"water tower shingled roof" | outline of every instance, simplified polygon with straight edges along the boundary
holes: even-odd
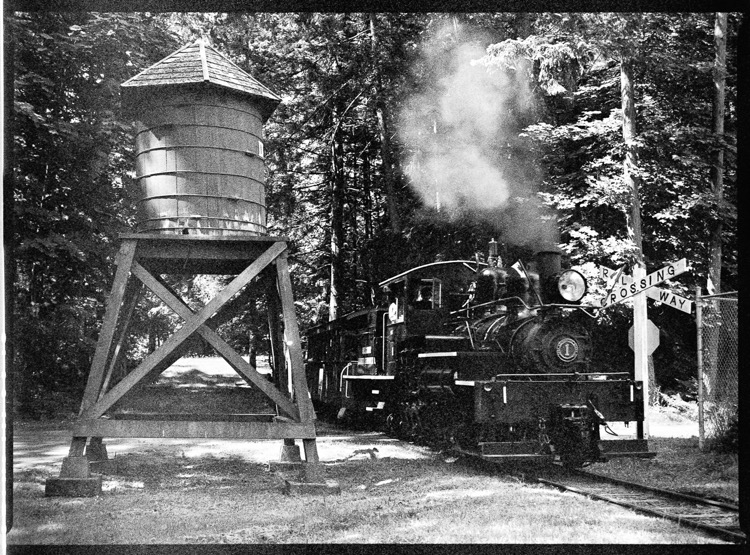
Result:
[[[208,84],[232,90],[237,93],[253,97],[258,100],[265,106],[264,117],[268,118],[282,99],[277,95],[227,58],[202,38],[183,47],[121,84],[125,101],[132,92],[142,91],[147,87],[166,87],[183,85]]]

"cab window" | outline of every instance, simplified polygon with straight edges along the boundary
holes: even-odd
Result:
[[[429,279],[421,279],[416,282],[414,287],[411,288],[411,295],[410,304],[418,309],[433,309],[442,307],[442,282],[438,279],[433,278]]]

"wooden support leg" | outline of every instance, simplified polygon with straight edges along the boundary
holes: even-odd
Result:
[[[281,452],[279,459],[280,462],[301,462],[301,457],[299,447],[294,439],[285,438],[283,441]]]
[[[303,439],[303,443],[305,454],[306,462],[314,464],[319,464],[319,459],[316,442],[316,439]]]
[[[318,455],[316,441],[315,439],[304,439],[303,442],[305,453],[305,459],[306,463],[303,470],[303,477],[306,483],[317,483],[321,484],[325,482],[325,469],[319,460]],[[335,484],[334,490],[338,490],[338,484]]]
[[[114,473],[115,469],[115,461],[109,459],[107,447],[103,442],[101,437],[91,437],[89,443],[86,447],[85,456],[89,463],[89,467],[92,472],[98,473],[109,474]]]
[[[82,497],[89,497],[101,494],[102,486],[102,475],[91,475],[88,459],[82,454],[86,443],[86,437],[73,437],[69,456],[63,459],[59,478],[48,478],[45,483],[45,496]]]
[[[101,397],[107,390],[113,375],[123,362],[125,342],[127,338],[131,319],[140,298],[142,289],[142,285],[136,279],[131,279],[125,294],[123,304],[122,316],[119,328],[116,335],[105,376],[101,387],[99,397]]]
[[[48,478],[45,483],[45,496],[80,497],[91,497],[101,494],[102,488],[102,475],[91,475],[88,458],[83,455],[87,437],[73,437],[69,455],[63,459],[59,478]]]
[[[87,440],[87,437],[73,437],[71,443],[69,451],[69,457],[80,457],[84,456],[84,452]]]
[[[98,399],[111,350],[111,346],[117,325],[120,311],[130,275],[131,266],[135,256],[136,246],[136,241],[124,241],[118,254],[117,269],[111,292],[107,301],[104,320],[98,340],[81,407],[81,414],[88,410]]]
[[[276,271],[273,267],[273,273],[268,273],[264,276],[268,314],[269,335],[271,350],[271,357],[273,365],[273,378],[277,388],[286,393],[291,393],[288,381],[288,372],[284,361],[281,322],[279,317],[281,306],[276,280]],[[284,439],[280,457],[281,462],[294,462],[301,461],[300,451],[294,439]]]
[[[108,461],[108,453],[102,437],[91,437],[85,451],[85,455],[90,462]]]
[[[271,351],[271,359],[273,367],[273,374],[274,382],[280,390],[290,393],[287,374],[284,362],[282,332],[280,317],[281,305],[276,284],[276,271],[274,266],[272,274],[268,273],[264,276],[268,314],[268,319],[269,335]]]
[[[302,422],[309,422],[315,420],[315,414],[308,391],[304,369],[304,358],[302,353],[300,336],[294,304],[293,295],[287,262],[286,251],[283,251],[276,261],[278,285],[281,301],[284,323],[284,341],[289,353],[292,377],[292,383]]]
[[[284,327],[284,341],[289,353],[291,368],[292,385],[300,412],[302,422],[311,422],[316,418],[308,391],[304,367],[304,360],[301,348],[301,343],[296,314],[294,307],[293,295],[285,250],[276,262],[277,270],[278,289],[283,313]],[[324,473],[318,457],[316,439],[303,439],[306,463],[305,478],[307,482],[318,482],[323,480]]]

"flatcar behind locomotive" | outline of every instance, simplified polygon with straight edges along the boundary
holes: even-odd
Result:
[[[486,458],[500,460],[527,459],[559,461],[574,467],[616,456],[651,456],[645,439],[618,439],[601,441],[601,429],[609,430],[607,422],[641,423],[643,419],[642,383],[635,380],[631,372],[599,372],[591,368],[591,325],[596,307],[581,305],[587,286],[584,277],[575,270],[562,270],[559,250],[539,251],[528,269],[520,262],[505,268],[497,255],[497,243],[492,240],[487,263],[464,260],[439,261],[411,269],[381,282],[388,306],[362,310],[308,329],[306,371],[310,393],[318,410],[345,416],[366,416],[399,437],[474,453]]]

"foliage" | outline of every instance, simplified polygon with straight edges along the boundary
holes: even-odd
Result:
[[[562,89],[573,96],[567,123],[557,125],[545,119],[528,126],[523,133],[538,150],[548,171],[541,194],[547,203],[556,208],[560,217],[562,240],[574,263],[594,262],[616,266],[633,261],[632,245],[626,240],[624,220],[630,202],[622,178],[623,143],[619,130],[621,123],[617,62],[625,55],[638,59],[637,95],[639,151],[645,254],[648,267],[655,268],[684,256],[694,269],[689,285],[699,284],[706,272],[707,248],[711,222],[720,217],[731,231],[727,233],[729,288],[736,287],[734,235],[736,228],[736,197],[734,143],[736,124],[729,118],[725,143],[728,150],[725,204],[717,207],[708,184],[716,139],[711,136],[711,106],[712,14],[588,14],[570,15],[548,14],[537,23],[547,34],[545,43],[528,39],[522,43],[505,42],[488,48],[487,65],[507,64],[518,58],[533,61],[540,69],[532,76],[549,98]],[[737,88],[729,78],[728,113],[733,114]],[[737,67],[734,50],[730,47],[729,68]],[[730,44],[736,40],[736,33],[730,35]],[[556,70],[542,71],[548,65]]]
[[[728,414],[726,418],[715,435],[707,442],[709,450],[719,453],[731,453],[735,454],[739,453],[739,420],[736,406],[732,414]]]
[[[33,412],[40,399],[54,391],[61,395],[77,395],[83,388],[112,269],[116,232],[127,230],[133,216],[132,199],[125,193],[133,172],[130,125],[119,117],[118,84],[153,58],[171,50],[176,43],[151,15],[64,13],[14,14],[6,18],[6,31],[12,34],[15,45],[15,92],[12,128],[17,162],[14,170],[16,186],[12,196],[14,219],[11,228],[16,262],[14,321],[15,369],[20,387],[20,410]]]

